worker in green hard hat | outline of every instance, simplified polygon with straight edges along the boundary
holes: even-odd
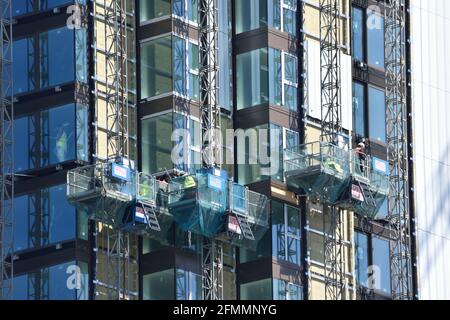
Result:
[[[185,176],[183,184],[184,193],[182,199],[180,200],[189,200],[195,198],[196,198],[196,181],[194,177],[195,176],[189,175],[187,176]]]
[[[193,188],[196,186],[195,178],[194,180],[193,176],[190,175],[188,176],[184,179],[184,189],[188,189]]]

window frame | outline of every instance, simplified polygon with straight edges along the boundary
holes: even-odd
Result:
[[[368,267],[374,266],[374,238],[387,242],[389,249],[391,245],[391,240],[387,238],[372,233],[368,233],[358,228],[354,229],[354,233],[358,233],[362,234],[367,237],[367,250],[366,254],[367,254]],[[380,288],[375,288],[373,289],[375,293],[385,296],[392,296],[392,289],[390,283],[390,293],[385,292]],[[390,256],[388,257],[389,261],[388,269],[389,271],[389,279],[392,280],[392,274],[391,267]],[[367,288],[368,286],[367,282],[365,283],[358,283],[357,281],[356,285],[360,287]],[[369,269],[367,271],[367,280],[369,280],[370,274],[369,275]],[[355,279],[356,277],[356,259],[355,261]],[[355,242],[353,242],[354,249],[356,247]],[[354,256],[357,254],[354,252]]]
[[[367,55],[368,49],[367,42],[368,44],[367,37],[367,8],[365,8],[361,7],[356,4],[353,3],[351,7],[352,7],[352,56],[354,59],[353,44],[353,38],[354,40],[353,33],[353,9],[360,10],[362,14],[362,21],[361,25],[362,31],[362,46],[361,44],[362,50],[362,56],[363,60],[361,62],[367,63],[368,58]]]
[[[283,224],[280,230],[280,224],[274,225],[272,222],[272,256],[280,261],[298,266],[302,266],[302,228],[301,213],[301,209],[295,207],[285,203],[277,201],[277,205],[281,205],[283,208]],[[298,219],[299,225],[298,227],[299,233],[297,236],[289,231],[289,208],[295,210],[298,214]],[[298,258],[299,262],[294,262],[290,261],[289,246],[289,240],[298,241],[299,247]],[[280,250],[284,250],[284,259],[280,258],[278,252]],[[273,229],[276,225],[276,234],[274,235]],[[276,256],[274,251],[275,247],[277,249]],[[273,243],[276,237],[277,244]],[[273,214],[273,203],[272,205],[272,216]],[[281,233],[282,237],[278,237]],[[277,245],[280,244],[280,247]]]

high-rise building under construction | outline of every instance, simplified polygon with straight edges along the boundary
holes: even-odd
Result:
[[[450,259],[448,191],[448,95],[446,54],[450,49],[444,32],[450,29],[450,4],[441,0],[1,0],[1,139],[0,298],[22,300],[102,300],[106,299],[151,300],[251,299],[284,300],[450,299],[446,262]]]

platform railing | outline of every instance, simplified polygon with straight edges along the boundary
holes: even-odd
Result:
[[[153,176],[143,173],[139,173],[137,176],[137,193],[136,197],[138,201],[141,201],[147,203],[147,204],[156,205],[156,180]]]
[[[78,197],[88,196],[87,195],[96,191],[101,192],[102,188],[101,175],[98,175],[97,165],[91,165],[87,166],[78,168],[68,171],[67,176],[67,197],[70,199],[74,199]]]
[[[284,158],[285,170],[286,172],[298,170],[307,170],[311,168],[319,168],[323,170],[333,170],[337,175],[341,175],[344,177],[349,171],[349,156],[348,151],[330,143],[320,142],[313,142],[285,149]]]

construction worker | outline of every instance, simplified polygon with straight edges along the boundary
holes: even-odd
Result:
[[[190,175],[186,177],[184,181],[184,187],[185,191],[187,189],[194,188],[196,185],[195,178],[194,180],[193,176]]]
[[[61,162],[65,161],[67,156],[68,140],[68,138],[66,132],[62,128],[58,128],[56,142],[56,153],[58,161]]]
[[[359,173],[364,175],[365,173],[365,164],[366,160],[365,145],[363,142],[360,142],[357,146],[355,150],[356,156],[359,163],[359,168],[360,172]]]
[[[183,186],[184,192],[184,196],[183,194],[182,200],[188,200],[196,197],[196,182],[193,176],[191,175],[189,175],[185,177]]]

